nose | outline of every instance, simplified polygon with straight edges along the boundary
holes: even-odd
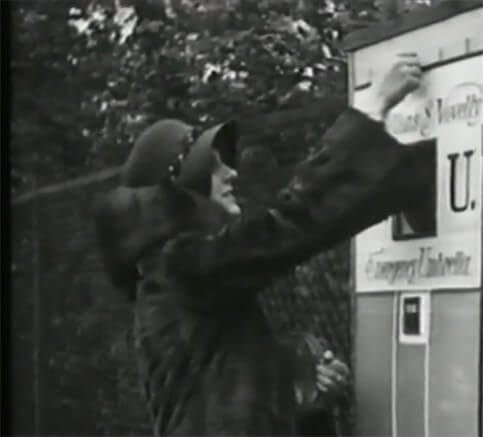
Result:
[[[237,170],[230,167],[226,166],[226,174],[225,179],[227,182],[231,182],[237,179],[238,175],[238,174]]]

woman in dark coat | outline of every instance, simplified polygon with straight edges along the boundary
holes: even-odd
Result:
[[[233,194],[233,184],[236,177],[234,146],[237,140],[236,123],[230,122],[214,127],[195,139],[192,127],[175,120],[163,120],[151,126],[137,141],[123,171],[123,185],[105,197],[99,204],[97,219],[98,236],[107,271],[115,285],[126,290],[134,300],[136,345],[141,381],[156,435],[296,435],[302,432],[299,426],[300,410],[317,398],[317,384],[324,398],[324,380],[344,372],[335,366],[325,377],[314,370],[322,358],[316,353],[295,353],[300,347],[276,342],[257,301],[257,295],[276,278],[318,253],[403,209],[416,207],[423,202],[434,183],[434,148],[430,143],[405,148],[386,132],[380,121],[391,108],[419,85],[421,72],[416,56],[403,56],[389,71],[373,94],[370,107],[347,109],[326,133],[317,152],[298,165],[291,183],[281,191],[272,208],[248,218],[242,214]],[[305,338],[301,341],[310,346],[312,340]]]

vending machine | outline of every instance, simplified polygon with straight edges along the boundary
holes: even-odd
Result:
[[[356,402],[356,436],[423,437],[482,437],[482,242],[483,42],[483,3],[463,1],[425,10],[350,36],[347,41],[350,97],[354,103],[364,99],[375,75],[387,62],[391,53],[418,52],[423,65],[424,74],[422,86],[392,110],[386,121],[386,129],[404,145],[420,140],[432,140],[437,144],[436,194],[424,207],[391,217],[361,233],[353,240],[354,326],[355,345],[354,358]],[[410,168],[406,177],[411,178]]]

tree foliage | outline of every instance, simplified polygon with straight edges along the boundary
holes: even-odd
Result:
[[[154,119],[165,117],[179,117],[196,124],[205,124],[232,116],[254,116],[279,109],[300,107],[330,93],[345,93],[345,59],[339,43],[346,32],[378,19],[379,12],[373,0],[350,1],[346,0],[123,0],[70,0],[41,2],[20,0],[12,3],[12,75],[13,79],[12,108],[12,177],[14,193],[20,192],[121,163],[138,132]]]

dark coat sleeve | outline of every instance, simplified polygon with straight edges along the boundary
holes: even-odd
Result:
[[[292,180],[280,193],[273,207],[254,217],[240,219],[226,227],[216,235],[187,235],[172,240],[166,248],[167,266],[171,272],[186,281],[225,288],[258,290],[268,285],[272,279],[312,256],[340,242],[402,210],[416,207],[426,201],[429,193],[434,192],[435,176],[435,146],[431,143],[421,143],[414,147],[404,146],[386,132],[383,126],[354,109],[347,109],[323,135],[320,150],[298,165]]]

